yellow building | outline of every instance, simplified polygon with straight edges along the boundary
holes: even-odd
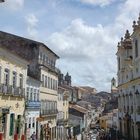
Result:
[[[24,97],[26,81],[27,72],[27,68],[28,62],[23,59],[7,50],[0,47],[0,134],[2,134],[4,140],[13,140],[14,135],[18,133],[18,137],[22,137],[20,136],[24,134],[24,118],[25,102]]]
[[[39,57],[40,73],[40,77],[42,84],[40,88],[40,92],[41,108],[41,115],[42,121],[40,122],[43,127],[43,137],[46,137],[47,139],[48,140],[55,140],[56,138],[56,125],[57,113],[58,113],[57,109],[58,91],[58,72],[55,66],[56,61],[59,57],[53,52],[45,46],[40,46],[39,49]],[[48,130],[49,129],[45,127],[49,127],[50,128],[48,132]]]
[[[56,128],[57,108],[57,104],[58,96],[57,98],[58,86],[58,71],[56,67],[56,61],[59,57],[50,49],[44,44],[43,43],[28,39],[14,35],[0,31],[0,38],[2,43],[1,47],[7,48],[7,49],[12,51],[29,61],[28,70],[28,76],[29,76],[36,79],[41,81],[40,92],[40,98],[41,106],[40,113],[40,117],[38,118],[37,119],[39,127],[38,131],[40,131],[40,136],[38,136],[39,139],[44,138],[48,140],[55,140],[56,138]],[[29,125],[27,128],[28,129]]]
[[[99,122],[101,130],[102,129],[106,130],[107,132],[107,124],[108,116],[106,115],[101,117],[100,116]]]

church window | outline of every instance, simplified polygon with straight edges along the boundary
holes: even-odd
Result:
[[[138,40],[135,40],[135,58],[139,57],[138,56]]]

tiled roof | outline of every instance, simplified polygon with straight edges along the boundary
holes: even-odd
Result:
[[[82,107],[78,105],[75,105],[71,104],[70,103],[69,108],[74,109],[80,112],[85,114],[88,110],[87,109]]]
[[[58,58],[60,57],[57,55],[49,48],[44,44],[40,42],[29,39],[15,35],[1,31],[0,32],[0,47],[4,46],[5,47],[8,49],[12,49],[9,47],[17,47],[15,48],[20,47],[24,47],[24,49],[26,45],[26,47],[30,47],[34,45],[35,46],[42,46],[46,48],[53,54]]]

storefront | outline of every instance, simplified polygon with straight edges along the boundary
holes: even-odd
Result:
[[[6,135],[6,131],[7,127],[6,129],[7,119],[7,114],[9,114],[9,108],[3,107],[4,108],[0,108],[0,140],[2,140],[2,138]]]

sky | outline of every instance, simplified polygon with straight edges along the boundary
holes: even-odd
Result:
[[[123,37],[127,29],[132,33],[132,26],[133,20],[137,20],[139,15],[140,9],[140,4],[139,0],[5,0],[5,3],[0,3],[0,30],[35,40],[39,41],[44,43],[57,54],[61,57],[57,62],[57,66],[65,75],[67,71],[72,77],[72,85],[81,86],[90,86],[94,87],[99,91],[110,91],[111,84],[110,80],[114,77],[117,78],[117,59],[116,61],[117,44],[121,37]]]

